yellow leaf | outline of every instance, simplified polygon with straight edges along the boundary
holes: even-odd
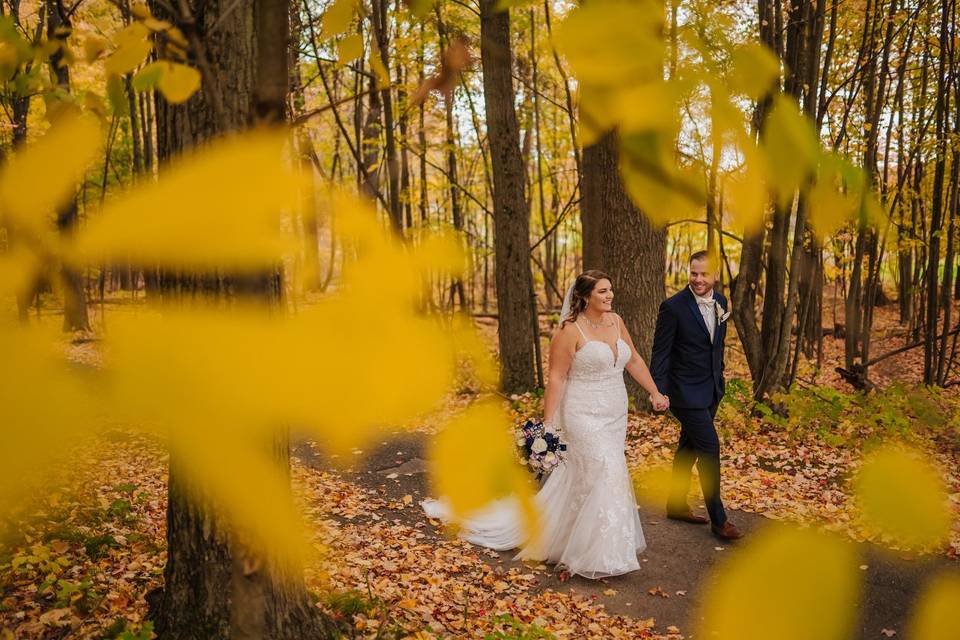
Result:
[[[848,542],[811,531],[772,526],[753,535],[739,552],[725,565],[721,565],[706,597],[704,622],[695,636],[723,640],[806,640],[810,638],[849,638],[854,620],[858,581],[855,552]]]
[[[668,135],[675,135],[679,128],[679,105],[680,95],[678,83],[653,82],[640,84],[618,91],[611,105],[612,114],[619,126],[619,130],[622,134],[650,130],[656,130]]]
[[[672,474],[670,465],[657,465],[645,466],[642,472],[634,473],[632,477],[635,493],[638,500],[652,508],[661,509],[665,505],[670,494]]]
[[[151,17],[151,13],[149,8],[146,3],[137,1],[130,4],[130,10],[134,17],[143,20]]]
[[[157,32],[168,30],[172,25],[168,22],[163,20],[159,20],[151,16],[143,19],[143,24],[152,31]]]
[[[54,209],[72,196],[85,169],[96,158],[101,139],[99,124],[89,117],[64,114],[38,141],[17,152],[7,163],[0,174],[0,215],[37,232],[45,228]]]
[[[185,102],[200,88],[201,78],[200,72],[189,66],[177,63],[165,61],[159,64],[165,65],[163,73],[159,76],[157,87],[168,101],[175,104]]]
[[[374,38],[371,38],[371,45],[369,50],[368,61],[371,68],[377,80],[377,87],[381,89],[390,86],[390,78],[389,73],[382,60],[379,48]]]
[[[347,64],[360,57],[363,52],[363,41],[360,35],[354,33],[340,41],[337,46],[338,52],[338,65],[342,66]]]
[[[166,36],[171,42],[185,52],[189,48],[189,44],[186,38],[181,31],[181,30],[176,27],[171,27],[166,30]]]
[[[430,459],[431,479],[437,496],[442,496],[448,502],[452,511],[458,519],[466,518],[495,500],[512,496],[522,504],[529,504],[531,492],[528,480],[516,461],[513,444],[509,435],[510,423],[505,413],[492,400],[475,404],[453,419],[431,444]],[[532,511],[527,507],[527,532],[532,533],[536,530],[530,527],[534,517]]]
[[[739,47],[734,53],[732,59],[732,68],[730,76],[730,84],[732,89],[747,96],[750,100],[757,101],[773,88],[780,75],[780,63],[776,56],[765,46],[759,43],[752,43]]]
[[[817,180],[808,193],[809,222],[812,228],[822,238],[832,234],[852,220],[860,210],[862,199],[862,184],[857,182],[851,183],[844,179],[844,172],[840,164],[846,161],[832,154],[825,155],[821,163],[820,172]]]
[[[793,100],[780,94],[775,100],[771,111],[767,117],[763,128],[762,147],[766,156],[772,184],[775,187],[781,207],[787,206],[796,191],[815,169],[819,153],[819,143],[810,120],[801,113]]]
[[[90,438],[98,421],[91,388],[85,388],[82,380],[54,350],[54,337],[38,330],[5,327],[0,333],[0,360],[5,364],[0,371],[0,499],[0,513],[6,513],[41,490],[42,474],[56,468],[52,463],[82,442]],[[57,402],[50,402],[51,394],[56,394]]]
[[[0,294],[19,294],[26,291],[29,285],[33,283],[34,279],[39,271],[40,266],[34,254],[26,249],[21,245],[15,245],[15,247],[4,254],[0,254]]]
[[[405,0],[413,16],[418,19],[423,18],[429,11],[434,4],[434,0]]]
[[[334,0],[330,7],[324,13],[322,17],[321,36],[325,39],[329,39],[340,35],[347,31],[353,19],[356,5],[356,0]]]
[[[96,34],[90,34],[84,41],[84,50],[85,58],[88,63],[91,63],[98,58],[101,53],[108,47],[108,41],[104,38]]]
[[[957,613],[960,608],[960,576],[945,574],[935,579],[918,601],[906,637],[912,640],[939,640],[956,635],[956,619]]]
[[[123,75],[132,71],[142,64],[152,49],[152,45],[148,38],[150,32],[141,22],[134,22],[121,31],[115,38],[117,47],[113,54],[106,60],[105,67],[108,74]]]
[[[663,3],[650,0],[640,0],[636,2],[596,2],[586,3],[573,11],[558,27],[554,35],[555,45],[570,63],[579,82],[611,87],[640,82],[647,82],[662,77],[662,62],[664,54],[664,40],[662,36],[663,16]]]
[[[670,146],[664,143],[671,139],[658,133],[620,138],[620,159],[619,166],[625,189],[633,202],[654,224],[661,226],[675,219],[691,217],[703,206],[704,199],[702,179],[688,169],[678,169],[673,162]]]
[[[769,198],[769,193],[765,158],[752,141],[742,136],[739,148],[745,160],[743,169],[729,178],[725,184],[724,192],[729,201],[729,207],[736,225],[741,226],[747,236],[755,233],[762,227]]]
[[[159,180],[111,201],[99,215],[92,215],[88,225],[77,237],[71,256],[78,261],[126,260],[177,267],[202,269],[206,268],[257,269],[277,261],[292,244],[280,229],[281,210],[297,206],[301,177],[288,164],[283,155],[286,134],[259,131],[219,141],[197,151],[162,173]]]
[[[899,448],[887,447],[875,452],[865,459],[855,481],[856,494],[864,519],[869,526],[891,537],[899,544],[909,548],[928,548],[942,543],[950,531],[950,520],[945,485],[936,471],[917,454]]]

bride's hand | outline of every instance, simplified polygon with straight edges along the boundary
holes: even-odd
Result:
[[[651,400],[654,411],[666,411],[669,407],[669,398],[661,393],[657,392],[651,396]]]

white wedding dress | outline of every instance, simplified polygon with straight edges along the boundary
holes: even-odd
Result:
[[[567,448],[563,462],[550,475],[535,497],[542,529],[536,541],[530,542],[524,538],[519,504],[515,499],[504,499],[493,503],[461,523],[461,537],[471,543],[498,550],[522,548],[515,558],[550,562],[561,565],[571,573],[590,578],[600,578],[623,574],[640,568],[637,556],[646,546],[638,514],[635,496],[625,459],[625,441],[627,421],[627,396],[623,374],[632,353],[625,340],[618,339],[616,356],[610,344],[599,340],[585,341],[574,357],[556,420]],[[449,510],[442,500],[427,500],[421,503],[428,517],[449,519]]]

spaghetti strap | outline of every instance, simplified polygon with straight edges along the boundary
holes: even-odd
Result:
[[[579,325],[579,324],[577,320],[574,320],[573,323],[581,334],[585,341],[589,339],[587,337]]]

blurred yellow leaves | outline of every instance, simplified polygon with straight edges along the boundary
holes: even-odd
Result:
[[[757,43],[751,43],[735,49],[732,59],[732,69],[729,80],[732,89],[737,92],[742,93],[750,99],[756,101],[760,99],[773,88],[780,75],[780,63],[774,54],[769,48]]]
[[[819,181],[814,181],[824,153],[811,120],[799,110],[795,98],[776,93],[763,124],[759,144],[746,128],[747,118],[735,99],[739,95],[755,101],[779,89],[781,65],[775,54],[760,43],[745,44],[732,51],[729,73],[723,75],[707,70],[720,66],[709,46],[692,30],[683,30],[679,36],[702,60],[673,60],[674,70],[665,78],[666,45],[663,2],[647,1],[595,0],[575,8],[554,33],[554,46],[566,57],[578,81],[580,138],[583,146],[594,144],[612,129],[618,132],[620,169],[626,191],[643,213],[658,225],[693,216],[701,217],[706,201],[707,150],[700,157],[682,156],[676,148],[688,133],[685,128],[681,136],[681,111],[708,99],[710,138],[714,144],[708,154],[720,154],[720,171],[728,173],[722,182],[736,224],[748,234],[758,231],[766,218],[772,196],[782,210],[793,204],[796,194],[811,189],[811,223],[819,230],[831,230],[849,222],[860,209],[860,192],[852,187],[857,178],[844,168],[841,181],[832,173],[836,163],[824,162]]]
[[[536,531],[529,477],[517,463],[511,441],[508,416],[498,405],[490,401],[476,403],[454,418],[432,443],[430,454],[430,470],[435,494],[443,496],[456,516],[462,519],[479,510],[494,500],[511,496],[518,499],[527,517],[527,532]]]
[[[0,176],[0,219],[39,232],[47,226],[56,207],[71,197],[84,171],[99,151],[101,134],[99,124],[92,118],[66,113],[54,123],[45,135],[33,144],[17,152],[5,165]]]
[[[357,3],[356,0],[335,0],[322,16],[321,33],[325,39],[329,39],[341,35],[347,31],[353,19]]]
[[[282,211],[297,206],[301,177],[283,155],[285,133],[261,131],[220,141],[185,158],[163,173],[160,179],[109,202],[78,238],[72,255],[75,260],[92,261],[129,260],[183,268],[257,269],[275,261],[293,244],[281,231],[280,220]]]
[[[122,75],[132,71],[142,64],[152,49],[152,44],[149,39],[150,30],[139,21],[131,23],[114,37],[116,49],[105,62],[105,68],[108,74],[115,75]]]
[[[661,65],[664,42],[660,32],[663,22],[663,4],[649,0],[633,2],[617,0],[598,0],[583,5],[570,13],[569,17],[560,24],[554,36],[554,43],[570,63],[579,82],[610,89],[623,85],[632,86],[638,83],[652,82],[662,77]]]
[[[357,34],[352,34],[337,43],[338,59],[337,64],[341,66],[345,65],[359,58],[363,52],[363,40],[361,36]]]
[[[53,339],[15,331],[0,335],[0,356],[10,365],[0,383],[0,422],[4,443],[0,463],[0,508],[5,508],[74,437],[92,435],[107,418],[166,436],[174,463],[188,475],[199,499],[215,504],[246,543],[286,561],[301,561],[307,551],[282,467],[277,464],[272,443],[286,426],[311,436],[329,450],[343,453],[365,444],[383,429],[410,422],[436,409],[454,383],[458,364],[466,360],[483,384],[495,384],[495,368],[487,351],[465,319],[445,320],[420,313],[420,299],[428,274],[462,273],[466,263],[461,241],[451,234],[425,235],[409,246],[394,238],[370,204],[342,190],[328,195],[323,206],[335,217],[345,259],[337,291],[290,317],[282,311],[207,302],[115,317],[104,337],[105,369],[96,375],[103,387],[88,391],[61,359],[45,355]],[[170,164],[155,182],[147,182],[107,203],[70,242],[51,247],[79,267],[114,260],[159,265],[167,269],[236,274],[274,268],[295,244],[284,234],[292,215],[313,216],[313,211],[297,212],[307,188],[289,155],[288,131],[254,131],[212,143]],[[99,142],[98,124],[76,118],[58,123],[43,140],[17,154],[0,176],[0,197],[5,217],[18,222],[47,220],[40,216],[68,195]],[[525,476],[515,462],[505,415],[485,405],[469,411],[450,429],[446,447],[463,445],[462,434],[482,427],[487,432],[472,480],[475,499],[525,491]],[[16,291],[36,266],[37,256],[21,248],[0,260],[0,288]],[[111,415],[94,417],[91,406],[109,407]],[[458,506],[465,494],[455,493]]]
[[[156,87],[169,102],[176,104],[186,101],[200,88],[201,78],[199,71],[186,65],[168,61],[156,61],[147,65],[136,74],[133,80],[134,88],[141,91]]]
[[[35,329],[12,330],[5,328],[0,333],[0,361],[4,362],[0,381],[0,509],[0,514],[20,504],[34,492],[50,468],[50,463],[68,452],[92,433],[95,426],[94,389],[81,371],[69,371],[62,358],[55,350],[54,337]]]
[[[696,637],[736,640],[808,640],[812,638],[841,640],[850,637],[858,590],[858,571],[853,546],[848,542],[811,531],[772,526],[751,536],[716,578],[707,595],[704,607],[705,620]]]
[[[917,606],[906,637],[912,640],[940,640],[957,636],[957,615],[960,610],[960,578],[956,575],[942,575],[934,580],[932,584],[918,602]]]
[[[860,210],[863,200],[863,177],[860,171],[835,154],[824,154],[821,159],[818,178],[808,193],[809,219],[810,225],[821,238],[833,233],[855,217]]]
[[[819,143],[811,122],[802,114],[794,101],[781,94],[775,98],[773,106],[764,123],[762,138],[762,147],[767,157],[771,183],[775,190],[781,207],[787,207],[798,188],[803,187],[805,180],[810,177],[817,162],[820,151]]]
[[[937,471],[915,454],[902,448],[886,447],[875,452],[865,459],[855,481],[856,492],[866,526],[881,532],[898,544],[908,548],[921,549],[933,547],[943,542],[950,530],[950,519],[945,486]]]
[[[638,500],[652,509],[661,510],[667,503],[671,487],[671,466],[664,464],[646,467],[642,472],[633,472],[632,477],[635,493]]]

